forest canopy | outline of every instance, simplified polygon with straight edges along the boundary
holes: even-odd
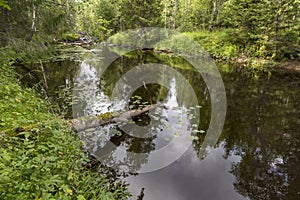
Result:
[[[209,46],[231,44],[224,52],[230,56],[243,55],[279,60],[299,58],[299,42],[300,22],[299,17],[300,0],[280,0],[276,1],[266,0],[144,0],[46,0],[12,0],[6,1],[0,0],[1,11],[0,16],[0,31],[1,39],[0,43],[2,47],[7,45],[26,46],[24,42],[34,42],[45,44],[58,40],[70,40],[75,39],[82,35],[92,37],[94,41],[101,41],[118,32],[133,28],[144,27],[161,27],[178,30],[182,32],[193,32],[194,39],[199,41],[201,45],[213,48]]]

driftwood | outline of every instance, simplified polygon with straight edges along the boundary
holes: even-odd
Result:
[[[146,113],[154,109],[159,105],[157,104],[153,104],[155,105],[149,105],[144,107],[140,109],[131,110],[121,113],[105,113],[101,115],[95,116],[86,116],[70,120],[68,122],[69,127],[78,132],[87,129],[114,123],[125,122],[129,121],[132,118]]]
[[[69,120],[71,121],[70,128],[71,126],[74,130],[79,132],[86,129],[101,126],[108,124],[114,123],[125,122],[129,121],[131,118],[139,116],[144,114],[156,108],[159,104],[155,104],[153,105],[148,105],[141,109],[137,109],[124,112],[122,114],[112,115],[107,116],[106,114],[98,115],[100,116],[88,117],[84,117],[77,119]],[[109,142],[105,144],[102,148],[93,153],[93,157],[94,156],[99,158],[108,154],[116,149],[127,136],[128,135],[124,134],[121,130],[122,135],[115,135],[111,137],[110,138]]]
[[[129,121],[132,118],[146,113],[154,109],[159,105],[157,104],[152,104],[154,105],[149,105],[144,107],[140,109],[131,110],[123,112],[117,113],[107,113],[101,114],[97,116],[86,116],[74,119],[68,120],[66,120],[67,125],[72,129],[75,131],[79,132],[84,130],[87,129],[114,123],[125,122]],[[45,123],[36,123],[38,124],[34,124],[27,126],[14,128],[14,129],[5,130],[1,132],[0,133],[0,134],[5,135],[13,135],[17,133],[24,132],[31,132],[36,128],[45,126]]]

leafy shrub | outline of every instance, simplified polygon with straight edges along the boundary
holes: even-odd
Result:
[[[1,82],[0,87],[0,131],[6,129],[10,129],[35,123],[39,121],[46,120],[50,117],[45,111],[47,106],[41,99],[35,97],[38,95],[32,89],[28,88],[24,89],[20,86],[16,80],[16,75],[12,67],[8,65],[0,65],[0,78]]]
[[[88,161],[80,148],[82,144],[78,137],[71,131],[66,129],[60,120],[49,123],[46,127],[32,129],[32,132],[22,132],[14,137],[9,137],[4,135],[0,135],[0,199],[75,199],[81,195],[81,199],[114,199],[119,198],[118,189],[114,192],[110,192],[108,181],[104,176],[96,172],[82,170],[82,165]]]
[[[80,35],[76,33],[72,32],[65,32],[67,33],[63,33],[60,39],[60,40],[70,42],[74,42],[79,40],[80,39]]]
[[[37,93],[31,89],[22,88],[17,81],[15,72],[11,66],[3,63],[0,66],[0,96],[0,200],[13,199],[76,199],[80,200],[95,199],[126,199],[128,194],[123,184],[114,182],[105,176],[105,170],[101,168],[97,168],[97,170],[91,170],[84,167],[89,161],[85,155],[82,146],[82,142],[76,134],[65,126],[64,120],[58,118],[53,114],[49,113],[48,105],[38,97]],[[29,131],[24,131],[20,128],[17,134],[13,129],[22,126],[31,127]],[[4,134],[9,129],[13,131],[12,135]]]
[[[173,52],[183,53],[185,52],[191,54],[205,53],[204,49],[201,48],[198,43],[194,42],[189,36],[182,34],[173,34],[171,37],[156,44],[155,47],[155,48],[160,49],[167,49],[172,51]]]
[[[227,31],[216,31],[212,32],[206,31],[196,31],[194,32],[184,33],[189,36],[199,43],[201,46],[211,54],[216,57],[232,58],[240,56],[239,55],[239,45],[235,44],[230,35]]]

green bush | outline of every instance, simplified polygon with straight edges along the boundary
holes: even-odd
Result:
[[[60,40],[70,42],[74,42],[79,40],[80,38],[80,34],[79,34],[72,32],[66,32],[68,33],[63,33],[60,39]]]
[[[215,57],[226,58],[226,59],[230,58],[234,58],[239,56],[239,51],[240,47],[235,43],[228,31],[225,31],[220,30],[211,32],[207,31],[200,31],[190,32],[184,33],[189,36],[199,43],[203,48]]]
[[[202,48],[188,36],[183,34],[173,34],[171,37],[166,40],[163,40],[156,44],[155,43],[155,48],[158,49],[167,49],[172,51],[173,52],[183,53],[196,54],[205,52],[203,48]]]
[[[123,184],[114,182],[103,175],[107,172],[102,168],[97,168],[97,170],[90,170],[84,166],[91,160],[87,159],[82,148],[82,142],[78,136],[73,131],[66,127],[64,120],[59,118],[49,112],[49,105],[43,101],[33,89],[22,88],[18,82],[13,68],[9,64],[4,64],[2,59],[0,67],[0,171],[0,200],[21,199],[78,199],[82,200],[95,199],[125,199],[128,195]],[[28,131],[24,131],[21,127],[31,127]],[[18,133],[13,129],[19,127]]]
[[[0,199],[76,199],[80,197],[83,199],[121,199],[118,189],[124,194],[124,188],[116,189],[111,193],[108,181],[102,174],[97,172],[87,171],[81,166],[88,161],[80,148],[82,144],[78,137],[71,131],[66,129],[61,121],[57,121],[53,121],[44,127],[35,128],[30,132],[22,132],[14,137],[9,137],[2,134],[0,138]]]

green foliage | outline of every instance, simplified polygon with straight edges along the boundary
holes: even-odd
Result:
[[[22,88],[18,82],[13,68],[8,63],[8,57],[15,53],[8,51],[0,61],[0,138],[0,199],[83,199],[126,199],[128,194],[125,190],[124,184],[118,183],[110,183],[110,181],[115,181],[104,176],[106,172],[104,168],[99,168],[91,170],[85,166],[90,160],[85,157],[80,138],[74,132],[67,128],[63,120],[50,113],[49,108],[50,106],[45,103],[33,89],[26,88]],[[19,128],[19,132],[10,136],[4,133],[8,129],[13,130],[18,127],[31,127],[26,133]]]
[[[228,59],[229,58],[234,58],[239,56],[239,49],[240,47],[232,41],[232,38],[230,34],[226,31],[221,30],[223,31],[215,31],[211,32],[207,31],[198,31],[194,32],[186,33],[185,34],[191,37],[195,40],[206,50],[215,57]]]
[[[94,37],[97,40],[101,41],[105,39],[109,36],[116,32],[119,25],[119,11],[120,7],[117,1],[101,0],[100,1],[96,0],[90,0],[86,1],[81,1],[76,4],[76,17],[77,21],[76,25],[79,32],[82,32],[89,35]]]
[[[24,61],[26,56],[37,57],[44,52],[54,40],[74,41],[79,39],[79,34],[88,37],[92,36],[94,40],[101,41],[118,32],[128,29],[142,27],[160,27],[171,28],[194,33],[201,30],[197,37],[202,37],[200,44],[216,56],[235,57],[241,52],[248,57],[255,57],[273,60],[295,59],[299,58],[299,53],[300,42],[299,38],[300,24],[299,10],[300,0],[280,0],[276,1],[266,0],[167,0],[160,1],[156,0],[91,0],[77,1],[73,0],[55,1],[38,1],[32,0],[24,1],[20,0],[12,1],[6,1],[0,0],[0,7],[12,9],[1,9],[0,16],[0,46],[11,45]]]
[[[7,10],[11,10],[11,9],[7,3],[7,1],[5,0],[0,0],[0,7],[6,8]]]
[[[119,192],[125,193],[121,186],[118,190],[116,187],[114,192],[110,192],[108,180],[100,173],[96,172],[88,171],[82,168],[83,164],[88,161],[80,148],[82,144],[78,137],[71,131],[66,129],[61,121],[52,121],[44,127],[32,129],[32,132],[20,132],[17,137],[0,136],[0,191],[0,198],[4,200],[7,199],[76,199],[80,197],[86,199],[124,199],[125,197],[120,196]]]
[[[299,14],[300,0],[277,1],[263,0],[211,0],[207,1],[201,0],[164,0],[162,3],[164,8],[162,17],[166,28],[177,28],[182,31],[193,31],[202,30],[199,32],[207,32],[204,37],[201,44],[214,55],[220,55],[228,57],[236,57],[238,50],[249,57],[255,57],[273,60],[294,59],[299,58],[299,32],[300,20]],[[228,29],[225,39],[223,34],[219,35],[224,29]],[[207,39],[211,39],[211,41],[204,41]],[[212,36],[207,31],[211,32]]]
[[[25,40],[19,39],[16,39],[12,40],[9,46],[9,48],[15,52],[15,56],[14,59],[19,61],[20,62],[35,62],[40,59],[47,57],[51,57],[55,51],[55,47],[53,46],[50,47],[45,45],[45,44],[42,40],[42,39],[37,40],[34,42],[29,42]]]
[[[225,16],[229,18],[228,24],[236,29],[236,34],[235,36],[244,47],[244,52],[252,56],[276,59],[277,60],[281,60],[285,57],[291,58],[296,56],[299,46],[299,22],[299,13],[300,1],[289,0],[287,1],[279,0],[281,1],[259,0],[234,0],[227,3],[225,11]]]
[[[53,43],[53,40],[58,40],[61,36],[64,33],[71,30],[73,21],[71,20],[72,10],[72,1],[42,1],[30,0],[26,1],[20,0],[8,1],[11,10],[0,9],[0,47],[5,47],[10,46],[17,56],[16,58],[20,61],[25,62],[32,60],[37,60],[43,57],[50,56],[54,48],[49,46]]]
[[[183,53],[185,52],[189,54],[194,54],[203,53],[204,51],[205,50],[201,49],[199,45],[186,35],[182,34],[175,34],[166,40],[164,40],[155,45],[156,48],[159,49],[167,49],[173,52]]]
[[[69,42],[74,42],[79,40],[80,38],[80,34],[72,32],[65,32],[67,33],[63,33],[61,37],[61,40]]]
[[[124,29],[136,28],[151,27],[156,27],[161,26],[161,22],[162,10],[161,2],[158,0],[124,0],[122,4],[121,18],[122,22],[122,27],[124,27]]]
[[[1,82],[0,89],[0,130],[16,128],[16,127],[23,126],[34,123],[36,123],[41,120],[47,120],[48,115],[43,112],[46,108],[46,104],[38,98],[33,98],[34,95],[37,95],[31,88],[22,89],[16,80],[15,82],[16,76],[12,69],[9,65],[0,65],[0,78]]]
[[[14,1],[10,1],[8,2],[11,9],[10,11],[4,9],[0,14],[0,32],[2,40],[0,44],[2,46],[9,44],[17,39],[20,40],[32,41],[33,40],[38,40],[42,37],[43,42],[47,41],[49,42],[59,34],[71,29],[73,21],[70,21],[71,17],[71,13],[70,9],[71,5],[71,1],[67,1],[63,3],[60,1],[39,1],[31,0],[27,1],[19,0]]]
[[[118,33],[108,39],[107,42],[113,44],[120,46],[127,47],[136,47],[140,48],[147,47],[151,46],[158,42],[158,35],[161,35],[160,39],[162,39],[166,37],[162,34],[164,34],[163,29],[155,29],[149,28],[131,29],[121,33]]]
[[[67,5],[73,9],[67,9],[68,6],[52,6],[56,4],[30,1],[26,2],[16,1],[12,6],[12,12],[7,11],[2,13],[2,33],[9,33],[4,35],[2,43],[8,43],[14,46],[15,49],[26,54],[35,55],[42,49],[48,48],[42,44],[50,36],[55,38],[58,32],[64,40],[73,41],[79,38],[78,35],[74,36],[71,32],[64,34],[74,21],[65,19],[71,16],[75,17],[77,22],[77,31],[93,36],[100,40],[104,40],[109,36],[120,30],[139,27],[158,26],[164,25],[167,28],[178,28],[184,31],[194,31],[199,29],[214,30],[211,37],[207,31],[201,40],[203,46],[215,55],[221,55],[227,57],[236,57],[238,50],[249,56],[277,59],[282,59],[286,58],[291,59],[298,57],[299,41],[297,31],[299,31],[299,13],[297,8],[299,8],[299,1],[280,1],[276,3],[269,0],[240,0],[225,1],[213,0],[209,1],[195,0],[187,1],[179,0],[149,1],[137,1],[117,0],[113,1],[103,0],[99,1],[93,0],[88,1],[72,2]],[[25,42],[32,32],[34,32],[34,36],[32,39],[40,45],[29,45]],[[233,34],[216,31],[218,27],[231,28]],[[34,15],[35,7],[38,17],[36,28],[40,31],[33,30]],[[30,14],[25,17],[20,17],[25,15],[28,10]]]
[[[70,191],[72,191],[72,178],[76,165],[79,166],[74,161],[80,159],[79,144],[73,141],[74,136],[66,131],[61,131],[62,126],[56,123],[49,124],[44,128],[34,129],[34,133],[24,132],[18,134],[18,137],[8,137],[2,136],[1,140],[2,144],[0,161],[1,165],[0,169],[1,173],[1,186],[0,193],[1,199],[37,199],[41,198],[46,199],[69,199]]]

